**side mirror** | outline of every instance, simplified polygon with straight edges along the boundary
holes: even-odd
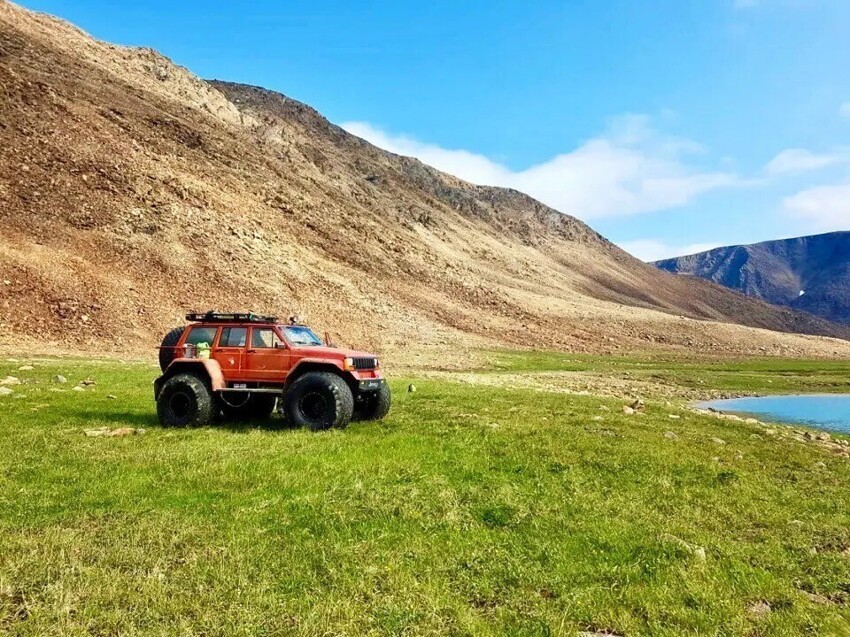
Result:
[[[275,344],[275,349],[287,349],[287,347],[285,343],[279,342]]]

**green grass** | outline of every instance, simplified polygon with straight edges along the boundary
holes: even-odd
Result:
[[[388,420],[317,434],[275,423],[171,431],[157,426],[150,388],[156,369],[136,363],[37,362],[35,371],[16,371],[20,363],[0,363],[0,379],[10,373],[28,381],[0,400],[0,634],[23,635],[574,635],[580,630],[608,630],[621,635],[850,635],[850,469],[847,459],[787,438],[763,436],[758,426],[704,417],[649,401],[646,416],[623,416],[616,400],[403,379],[393,382],[395,404]],[[553,369],[570,359],[614,373],[664,373],[753,388],[838,383],[848,366],[829,363],[760,362],[671,368],[667,363],[497,353],[494,368]],[[145,427],[145,435],[116,438],[86,437],[82,430],[103,426]],[[772,612],[757,618],[746,609],[760,599],[771,604]],[[93,391],[69,391],[79,380],[90,376],[98,382]],[[704,560],[667,534],[706,549]],[[51,382],[57,372],[69,377],[65,386]],[[403,391],[412,380],[419,391]]]

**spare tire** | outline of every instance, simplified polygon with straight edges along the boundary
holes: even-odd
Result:
[[[177,352],[175,348],[186,328],[185,326],[173,328],[163,339],[159,351],[159,364],[163,373],[177,356]]]

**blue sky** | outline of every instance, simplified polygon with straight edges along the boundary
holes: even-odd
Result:
[[[129,3],[100,0],[23,0],[22,5],[64,17],[98,37],[119,44],[151,46],[201,76],[262,85],[311,104],[333,121],[387,149],[411,155],[474,182],[515,187],[581,219],[642,258],[657,258],[708,247],[850,228],[850,2],[844,0],[612,0],[513,1],[351,2],[342,0],[217,2],[152,0]]]

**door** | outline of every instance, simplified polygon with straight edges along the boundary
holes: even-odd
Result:
[[[246,362],[243,376],[249,380],[272,382],[283,382],[289,369],[290,363],[290,353],[285,343],[275,329],[270,327],[252,327],[249,346],[246,352]]]
[[[244,367],[245,349],[246,351],[248,329],[244,327],[223,327],[218,341],[210,356],[218,362],[226,379],[239,377],[239,372]]]

